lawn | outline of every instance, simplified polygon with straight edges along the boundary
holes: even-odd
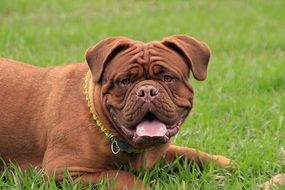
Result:
[[[166,36],[174,34],[187,34],[207,42],[212,50],[212,57],[209,69],[208,79],[204,82],[195,81],[193,77],[190,78],[196,90],[195,99],[195,106],[180,132],[173,140],[175,144],[197,148],[211,153],[224,155],[233,159],[236,165],[234,170],[217,168],[213,166],[209,166],[202,172],[190,170],[188,165],[178,165],[178,173],[171,173],[171,166],[163,163],[158,164],[154,169],[139,174],[146,182],[156,189],[252,189],[272,176],[285,171],[285,34],[285,1],[281,0],[269,1],[264,0],[218,1],[161,1],[133,1],[129,0],[115,1],[89,1],[51,0],[47,1],[25,0],[0,0],[0,56],[40,66],[47,66],[64,64],[74,62],[83,62],[86,49],[100,40],[107,37],[120,35],[143,41],[159,40]],[[0,172],[0,189],[73,189],[92,188],[92,186],[83,186],[67,179],[59,187],[51,178],[50,182],[44,181],[44,172],[31,170],[24,172],[14,165],[10,165],[4,172]],[[99,189],[103,189],[103,185],[98,185]]]

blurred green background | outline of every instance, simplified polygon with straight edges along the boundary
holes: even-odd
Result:
[[[174,140],[175,144],[194,147],[212,153],[225,155],[232,158],[237,164],[237,169],[233,171],[217,171],[211,168],[203,173],[201,177],[189,177],[190,173],[181,173],[172,179],[161,177],[153,181],[153,175],[146,174],[145,180],[152,183],[157,189],[164,189],[169,182],[171,188],[184,189],[251,189],[271,176],[285,171],[285,34],[285,1],[281,0],[268,1],[264,0],[218,1],[173,1],[129,1],[125,0],[119,1],[89,1],[51,0],[47,1],[25,0],[0,0],[0,56],[40,66],[47,66],[78,62],[84,62],[86,49],[100,40],[112,36],[127,36],[134,39],[144,41],[159,40],[169,35],[176,34],[186,34],[191,35],[200,40],[206,41],[212,50],[212,58],[209,69],[209,75],[206,82],[198,82],[191,78],[196,90],[195,107],[180,133]],[[215,175],[224,175],[223,181],[216,180]],[[13,186],[13,182],[4,184]]]

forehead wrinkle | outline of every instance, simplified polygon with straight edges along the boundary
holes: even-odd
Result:
[[[138,62],[136,60],[140,57],[141,57],[143,52],[142,52],[140,47],[133,45],[132,47],[122,52],[121,52],[113,58],[110,62],[107,67],[113,66],[116,65],[116,67],[120,67],[122,65],[126,65],[130,64],[134,62]]]
[[[157,42],[153,42],[150,47],[152,48],[150,49],[158,52],[166,52],[171,53],[174,51],[170,49],[164,45],[160,42],[156,41]]]
[[[118,54],[122,56],[130,55],[134,55],[140,52],[141,52],[141,48],[142,47],[138,46],[138,44],[132,44],[129,48],[124,51]]]
[[[121,62],[122,60],[116,62],[109,66],[108,71],[112,77],[117,78],[123,75],[125,75],[129,74],[135,69],[139,70],[143,70],[142,66],[138,63],[136,62],[134,58],[133,59],[125,62]],[[119,71],[121,72],[118,72]]]
[[[142,42],[136,44],[136,45],[139,52],[132,58],[132,60],[142,66],[145,77],[149,76],[148,75],[148,68],[150,63],[149,48],[150,44],[148,43],[140,43]]]
[[[162,44],[158,42],[157,42],[153,44],[151,49],[150,50],[150,62],[153,63],[163,63],[172,68],[175,68],[176,71],[181,72],[187,77],[188,77],[189,72],[189,68],[187,62],[186,64],[185,59],[176,52],[175,51],[168,48]]]
[[[149,44],[141,44],[141,46],[142,56],[138,58],[138,63],[142,64],[143,65],[148,64],[149,62]]]
[[[117,71],[116,74],[117,76],[122,75],[123,75],[131,73],[133,73],[131,72],[137,70],[138,72],[141,68],[142,70],[141,65],[137,64],[134,63],[134,64],[127,66],[129,67],[124,67],[122,71],[123,72],[118,73]]]
[[[107,64],[105,70],[104,68],[104,72],[109,73],[110,76],[106,77],[109,78],[110,78],[111,74],[113,77],[118,75],[118,71],[123,71],[123,73],[126,73],[129,69],[137,67],[138,68],[143,70],[143,72],[145,72],[144,65],[148,65],[146,64],[141,64],[141,60],[144,56],[144,44],[140,42],[136,42],[132,44],[131,44],[129,48],[119,53]],[[122,74],[122,72],[119,73]]]

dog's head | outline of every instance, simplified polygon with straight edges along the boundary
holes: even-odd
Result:
[[[188,80],[191,71],[197,80],[205,80],[207,75],[207,68],[210,57],[210,51],[207,45],[189,36],[181,35],[176,35],[165,38],[161,41],[155,41],[148,43],[139,42],[123,37],[109,38],[88,49],[86,59],[92,73],[93,82],[97,85],[101,85],[101,99],[106,114],[111,121],[118,132],[131,144],[136,147],[144,147],[167,142],[174,135],[178,132],[180,126],[187,116],[193,105],[193,89]]]

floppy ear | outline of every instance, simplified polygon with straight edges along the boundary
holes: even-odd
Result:
[[[92,74],[93,80],[95,82],[100,82],[104,69],[108,63],[109,62],[120,52],[128,48],[131,42],[131,40],[127,38],[123,37],[112,37],[114,38],[109,38],[101,41],[99,42],[94,46],[90,47],[87,51],[86,56],[86,60],[88,64]]]
[[[207,77],[207,69],[210,58],[211,55],[210,50],[206,43],[202,42],[199,41],[189,36],[185,35],[176,35],[168,37],[167,37],[162,40],[162,44],[175,51],[180,55],[185,58],[186,61],[189,67],[192,71],[194,76],[196,79],[201,81],[206,79]]]

